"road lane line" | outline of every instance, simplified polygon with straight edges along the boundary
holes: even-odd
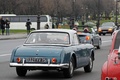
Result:
[[[106,41],[102,41],[102,43],[109,42],[113,41],[111,40],[104,40]]]
[[[10,54],[4,54],[0,55],[0,57],[12,55]]]

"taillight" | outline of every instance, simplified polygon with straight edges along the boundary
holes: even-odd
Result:
[[[86,40],[90,40],[90,36],[86,36]]]
[[[118,80],[116,79],[118,78],[114,77],[109,78],[111,77],[106,77],[105,80]]]
[[[21,62],[21,58],[19,57],[15,60],[19,63]]]
[[[55,63],[57,62],[57,59],[56,58],[52,58],[52,61],[50,62]]]

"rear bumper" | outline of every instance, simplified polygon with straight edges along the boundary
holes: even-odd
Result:
[[[63,68],[68,68],[69,66],[69,64],[68,63],[62,64],[31,64],[23,63],[25,64],[21,63],[10,63],[10,67],[50,67]]]
[[[100,31],[99,34],[109,33],[113,33],[113,31]]]

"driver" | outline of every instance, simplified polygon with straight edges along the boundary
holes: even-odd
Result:
[[[85,27],[84,30],[85,33],[89,33],[89,31],[88,27]]]

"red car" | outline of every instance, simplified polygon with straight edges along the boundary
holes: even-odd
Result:
[[[120,80],[120,30],[119,30],[115,32],[113,38],[112,37],[112,42],[110,50],[110,54],[108,55],[108,59],[104,64],[102,68],[101,79],[102,80]]]

